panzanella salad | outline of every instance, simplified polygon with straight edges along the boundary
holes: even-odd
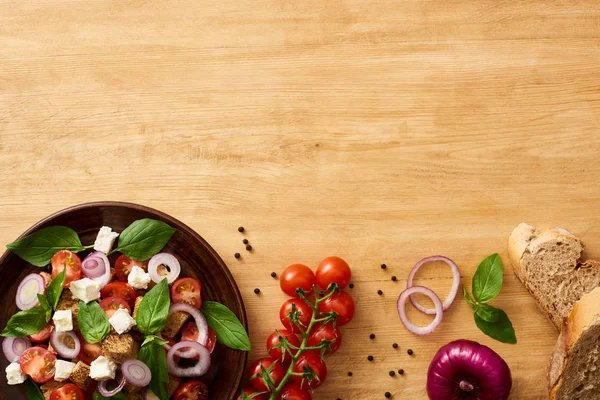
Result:
[[[246,331],[233,312],[220,303],[201,300],[201,282],[193,278],[180,276],[181,268],[177,255],[161,252],[176,230],[163,222],[151,219],[142,219],[134,222],[119,234],[108,227],[102,226],[93,245],[83,245],[76,232],[66,226],[53,226],[41,229],[7,246],[12,251],[26,261],[43,270],[25,277],[18,287],[15,302],[20,312],[13,315],[3,330],[2,351],[10,364],[6,369],[6,378],[9,385],[24,384],[30,400],[102,400],[106,399],[165,400],[208,400],[208,388],[199,378],[210,371],[211,355],[217,342],[234,349],[250,350],[250,343]],[[119,254],[112,266],[108,256]]]

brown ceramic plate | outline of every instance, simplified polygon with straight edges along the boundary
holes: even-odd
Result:
[[[177,229],[164,250],[178,256],[182,268],[182,275],[196,277],[202,284],[202,296],[204,300],[213,300],[225,305],[235,313],[246,328],[247,320],[241,294],[230,272],[221,258],[205,240],[188,226],[176,219],[162,212],[137,204],[117,202],[97,202],[78,205],[58,212],[37,223],[20,236],[25,236],[41,228],[54,225],[62,225],[70,227],[78,233],[84,245],[92,244],[101,226],[109,226],[119,233],[136,219],[151,218],[163,221]],[[230,400],[236,398],[247,360],[248,352],[232,350],[218,343],[213,354],[212,363],[215,368],[205,378],[209,386],[210,399],[219,400]],[[0,328],[4,327],[11,316],[18,311],[15,304],[15,297],[18,284],[26,275],[41,270],[20,259],[16,254],[6,251],[0,259],[0,303],[3,307],[0,311]],[[4,356],[0,353],[0,399],[28,399],[23,385],[9,386],[4,376],[4,370],[8,364]],[[116,255],[110,257],[112,263],[116,260]]]

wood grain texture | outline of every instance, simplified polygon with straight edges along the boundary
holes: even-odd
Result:
[[[515,347],[491,341],[476,329],[469,308],[461,299],[448,311],[438,332],[421,339],[407,333],[396,316],[395,303],[410,267],[423,256],[440,253],[457,261],[466,284],[482,258],[497,251],[507,263],[506,241],[511,229],[522,220],[538,226],[563,225],[582,237],[592,257],[600,258],[600,227],[594,214],[600,205],[600,4],[595,0],[449,1],[308,0],[298,3],[279,0],[239,1],[0,0],[0,243],[7,243],[46,214],[77,203],[105,199],[137,202],[163,210],[193,227],[221,254],[237,280],[246,303],[254,349],[251,358],[263,355],[266,336],[279,325],[277,314],[284,297],[269,274],[297,261],[314,267],[326,255],[341,255],[353,266],[357,319],[345,328],[343,348],[330,359],[328,382],[314,394],[313,399],[378,399],[388,390],[397,398],[423,399],[427,365],[438,347],[457,338],[474,339],[491,346],[508,360],[514,379],[513,399],[544,399],[545,366],[557,335],[507,268],[504,289],[494,304],[508,311],[520,341]],[[444,291],[450,286],[450,273],[436,266],[422,274],[432,288]],[[404,377],[389,378],[388,370],[404,368]],[[248,254],[240,241],[247,236],[255,250]],[[239,225],[247,227],[246,236],[236,232]],[[384,272],[378,266],[384,261],[390,267]],[[393,351],[391,343],[398,342],[401,350]]]

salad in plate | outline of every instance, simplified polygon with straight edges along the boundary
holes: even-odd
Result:
[[[3,353],[10,363],[6,370],[6,378],[9,385],[23,384],[30,399],[37,400],[125,400],[207,400],[210,393],[201,378],[211,370],[211,356],[217,342],[238,350],[250,350],[250,343],[246,331],[233,312],[220,303],[201,300],[202,284],[194,278],[181,276],[181,267],[176,255],[161,251],[176,230],[164,222],[148,218],[135,221],[119,234],[103,225],[93,245],[84,246],[76,232],[66,226],[53,226],[41,229],[7,246],[12,251],[29,263],[41,268],[40,272],[27,275],[18,286],[15,302],[20,311],[13,315],[1,332]],[[108,257],[115,253],[119,254],[113,266]]]

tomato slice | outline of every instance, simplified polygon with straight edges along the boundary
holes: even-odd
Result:
[[[183,326],[181,337],[181,341],[198,341],[198,328],[196,322],[188,322]],[[216,344],[216,336],[213,330],[209,326],[208,331],[208,339],[206,347],[208,351],[212,354]]]
[[[121,297],[133,308],[135,304],[136,295],[136,291],[133,287],[128,284],[124,282],[115,281],[108,284],[103,288],[102,288],[100,293],[102,299],[113,297]]]
[[[200,309],[202,304],[201,295],[201,286],[197,279],[187,277],[186,278],[182,278],[176,281],[171,288],[171,296],[173,303],[185,303],[189,304],[198,309]]]
[[[119,309],[126,309],[131,315],[131,308],[127,302],[123,297],[116,296],[112,297],[108,297],[102,300],[99,305],[105,312],[108,318],[111,318],[114,313]]]
[[[81,265],[82,263],[80,258],[74,253],[68,250],[61,250],[54,254],[51,260],[52,270],[52,277],[53,279],[66,268],[67,270],[65,280],[64,287],[70,287],[70,282],[81,279],[82,273]]]
[[[137,266],[147,271],[147,264],[144,262],[133,260],[124,255],[120,255],[117,259],[114,265],[116,275],[119,280],[124,282],[128,282],[128,276],[134,266]]]
[[[78,337],[81,343],[81,349],[79,355],[78,353],[78,358],[83,362],[89,365],[100,356],[103,355],[102,348],[100,343],[92,344],[85,341],[81,334],[78,334]]]
[[[40,343],[44,342],[48,340],[51,334],[53,327],[53,325],[54,324],[50,323],[39,332],[31,335],[30,334],[29,338],[32,342],[39,343]]]
[[[20,367],[23,372],[31,377],[36,383],[43,383],[47,382],[53,378],[55,371],[56,356],[46,349],[36,346],[28,349],[20,355]]]
[[[208,400],[208,389],[206,385],[202,382],[197,380],[190,380],[181,384],[177,389],[174,394],[174,400]]]
[[[82,390],[77,386],[71,383],[69,383],[60,388],[53,391],[50,396],[50,400],[85,400],[85,396]]]

